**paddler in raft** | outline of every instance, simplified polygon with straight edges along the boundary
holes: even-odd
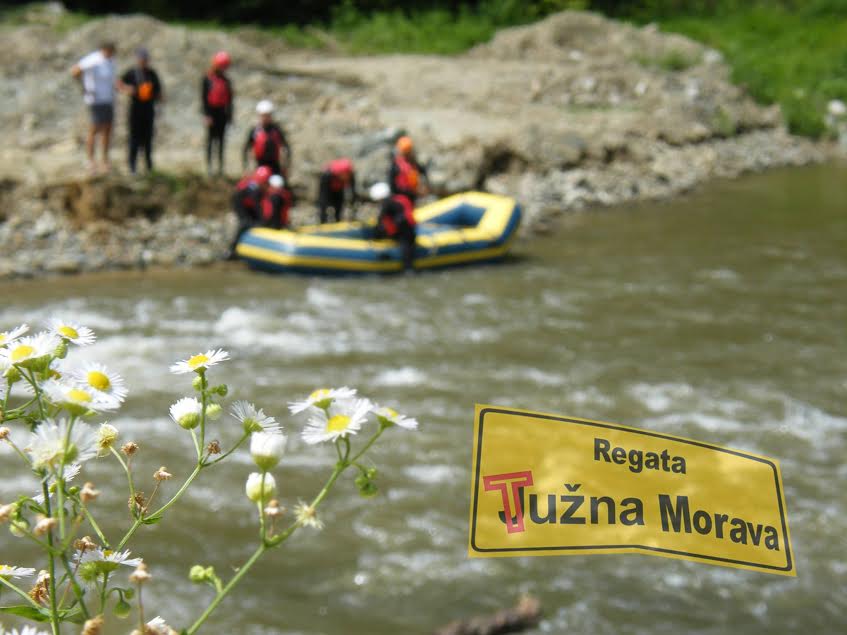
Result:
[[[348,197],[349,192],[350,205],[355,205],[357,201],[354,166],[350,159],[341,157],[330,161],[319,175],[317,208],[318,216],[318,222],[322,224],[329,221],[329,208],[333,209],[335,222],[341,222],[345,201]]]
[[[417,160],[415,153],[413,140],[408,136],[401,136],[396,142],[391,166],[389,171],[388,180],[392,194],[401,194],[405,196],[414,204],[417,198],[428,193],[428,188],[426,184],[427,176],[426,169]]]
[[[238,220],[238,227],[229,249],[228,260],[236,259],[236,247],[242,235],[250,229],[260,223],[263,215],[263,203],[269,188],[269,182],[272,176],[272,169],[266,166],[260,166],[253,172],[245,176],[236,186],[232,200],[232,204]]]
[[[392,194],[390,186],[384,182],[372,185],[369,191],[370,198],[376,202],[382,202],[375,232],[375,238],[390,238],[396,240],[400,245],[404,270],[413,270],[416,240],[416,223],[414,215],[414,204],[406,194],[398,193]]]

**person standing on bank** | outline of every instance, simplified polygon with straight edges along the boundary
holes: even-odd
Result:
[[[273,174],[280,175],[287,178],[290,164],[291,151],[284,131],[273,119],[274,107],[273,102],[263,98],[256,106],[256,112],[259,118],[257,125],[250,130],[242,151],[242,162],[245,170],[248,166],[248,154],[252,152],[257,167],[266,166],[271,168]]]
[[[232,60],[226,51],[219,51],[213,56],[210,69],[202,80],[201,91],[202,106],[205,125],[207,129],[206,157],[207,173],[211,176],[213,170],[212,166],[213,146],[217,145],[218,167],[218,175],[223,174],[224,166],[224,139],[227,126],[232,122],[233,114],[234,93],[232,84],[225,72]]]
[[[102,151],[102,169],[107,172],[110,168],[109,153],[114,113],[115,69],[114,61],[115,45],[111,42],[103,42],[99,49],[87,55],[71,68],[71,75],[81,83],[84,93],[84,102],[89,107],[90,123],[86,145],[89,171],[97,171],[95,156],[96,137],[100,136]]]
[[[125,73],[118,82],[118,89],[131,97],[129,112],[129,168],[131,173],[135,174],[138,151],[143,148],[147,171],[151,172],[153,168],[152,157],[152,145],[154,130],[155,107],[157,103],[163,100],[162,86],[157,73],[149,65],[149,52],[144,48],[138,48],[135,53],[136,59],[136,66]]]

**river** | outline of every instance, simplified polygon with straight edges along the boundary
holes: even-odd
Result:
[[[510,605],[525,591],[541,598],[546,617],[537,633],[847,632],[847,275],[847,167],[835,164],[719,181],[670,202],[646,203],[570,216],[549,236],[522,241],[508,264],[392,278],[270,277],[234,268],[28,280],[0,284],[0,329],[61,313],[97,330],[100,342],[79,357],[103,362],[124,375],[132,394],[112,423],[141,445],[139,475],[165,464],[178,478],[190,471],[191,440],[167,416],[168,405],[190,390],[189,378],[167,374],[169,363],[210,347],[225,347],[234,359],[213,369],[231,388],[230,398],[247,398],[277,417],[292,436],[287,457],[276,471],[282,502],[289,507],[317,491],[334,461],[331,447],[306,447],[296,436],[303,423],[286,415],[286,403],[322,386],[348,384],[421,420],[419,433],[394,430],[372,456],[380,471],[381,497],[361,500],[349,479],[340,483],[322,511],[324,531],[305,530],[267,557],[211,621],[205,633],[371,635],[429,632],[448,621]],[[751,451],[780,459],[798,576],[790,578],[639,555],[469,560],[466,555],[473,406],[477,401],[618,422]],[[147,613],[163,615],[173,626],[185,626],[210,600],[207,590],[186,581],[190,565],[211,563],[225,577],[254,550],[255,520],[242,488],[251,463],[245,451],[209,473],[161,525],[144,529],[132,549],[148,561],[154,580],[146,592]],[[88,475],[105,493],[95,504],[112,534],[126,521],[125,495],[114,462],[89,462]],[[0,448],[0,502],[35,484],[14,472],[11,454]],[[37,567],[27,546],[4,530],[0,535],[0,560]],[[235,439],[238,426],[225,418],[213,426],[222,441]],[[110,625],[110,632],[126,633],[130,624]]]

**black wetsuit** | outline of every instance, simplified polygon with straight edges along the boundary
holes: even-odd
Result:
[[[416,225],[413,213],[413,206],[410,200],[403,195],[395,195],[383,202],[380,212],[375,233],[375,238],[391,238],[397,240],[401,248],[404,269],[409,270],[413,269],[416,243]]]
[[[232,200],[232,204],[238,220],[238,226],[229,250],[229,259],[234,258],[237,245],[242,235],[247,231],[261,222],[262,214],[262,205],[264,194],[260,185],[251,179],[245,177],[237,186]]]
[[[217,151],[219,163],[219,173],[223,173],[224,159],[224,139],[227,126],[232,121],[234,92],[230,80],[222,73],[213,74],[209,73],[202,79],[201,94],[203,114],[211,119],[211,123],[207,129],[206,160],[208,173],[212,173],[212,165],[213,145],[217,144]]]
[[[318,219],[321,224],[326,223],[329,219],[329,208],[333,209],[335,222],[341,222],[346,193],[348,187],[351,192],[351,204],[355,204],[357,197],[355,183],[355,173],[350,174],[349,180],[347,184],[338,176],[327,169],[321,173],[319,180],[317,209],[318,207]]]
[[[144,68],[136,67],[127,71],[121,78],[122,83],[134,88],[129,111],[129,155],[128,159],[130,171],[135,174],[138,153],[140,149],[144,148],[144,156],[148,172],[152,170],[152,144],[154,132],[155,104],[161,99],[162,89],[158,74],[151,68]]]

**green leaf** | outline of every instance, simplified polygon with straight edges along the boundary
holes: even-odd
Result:
[[[27,605],[17,605],[19,606],[0,607],[0,613],[12,615],[39,622],[45,622],[49,621],[49,616],[33,606]]]
[[[152,517],[145,518],[142,522],[147,525],[153,525],[157,524],[162,521],[162,516],[150,516]]]
[[[70,610],[60,613],[59,617],[61,621],[65,622],[69,622],[77,624],[83,624],[87,620],[79,607],[77,607]]]

